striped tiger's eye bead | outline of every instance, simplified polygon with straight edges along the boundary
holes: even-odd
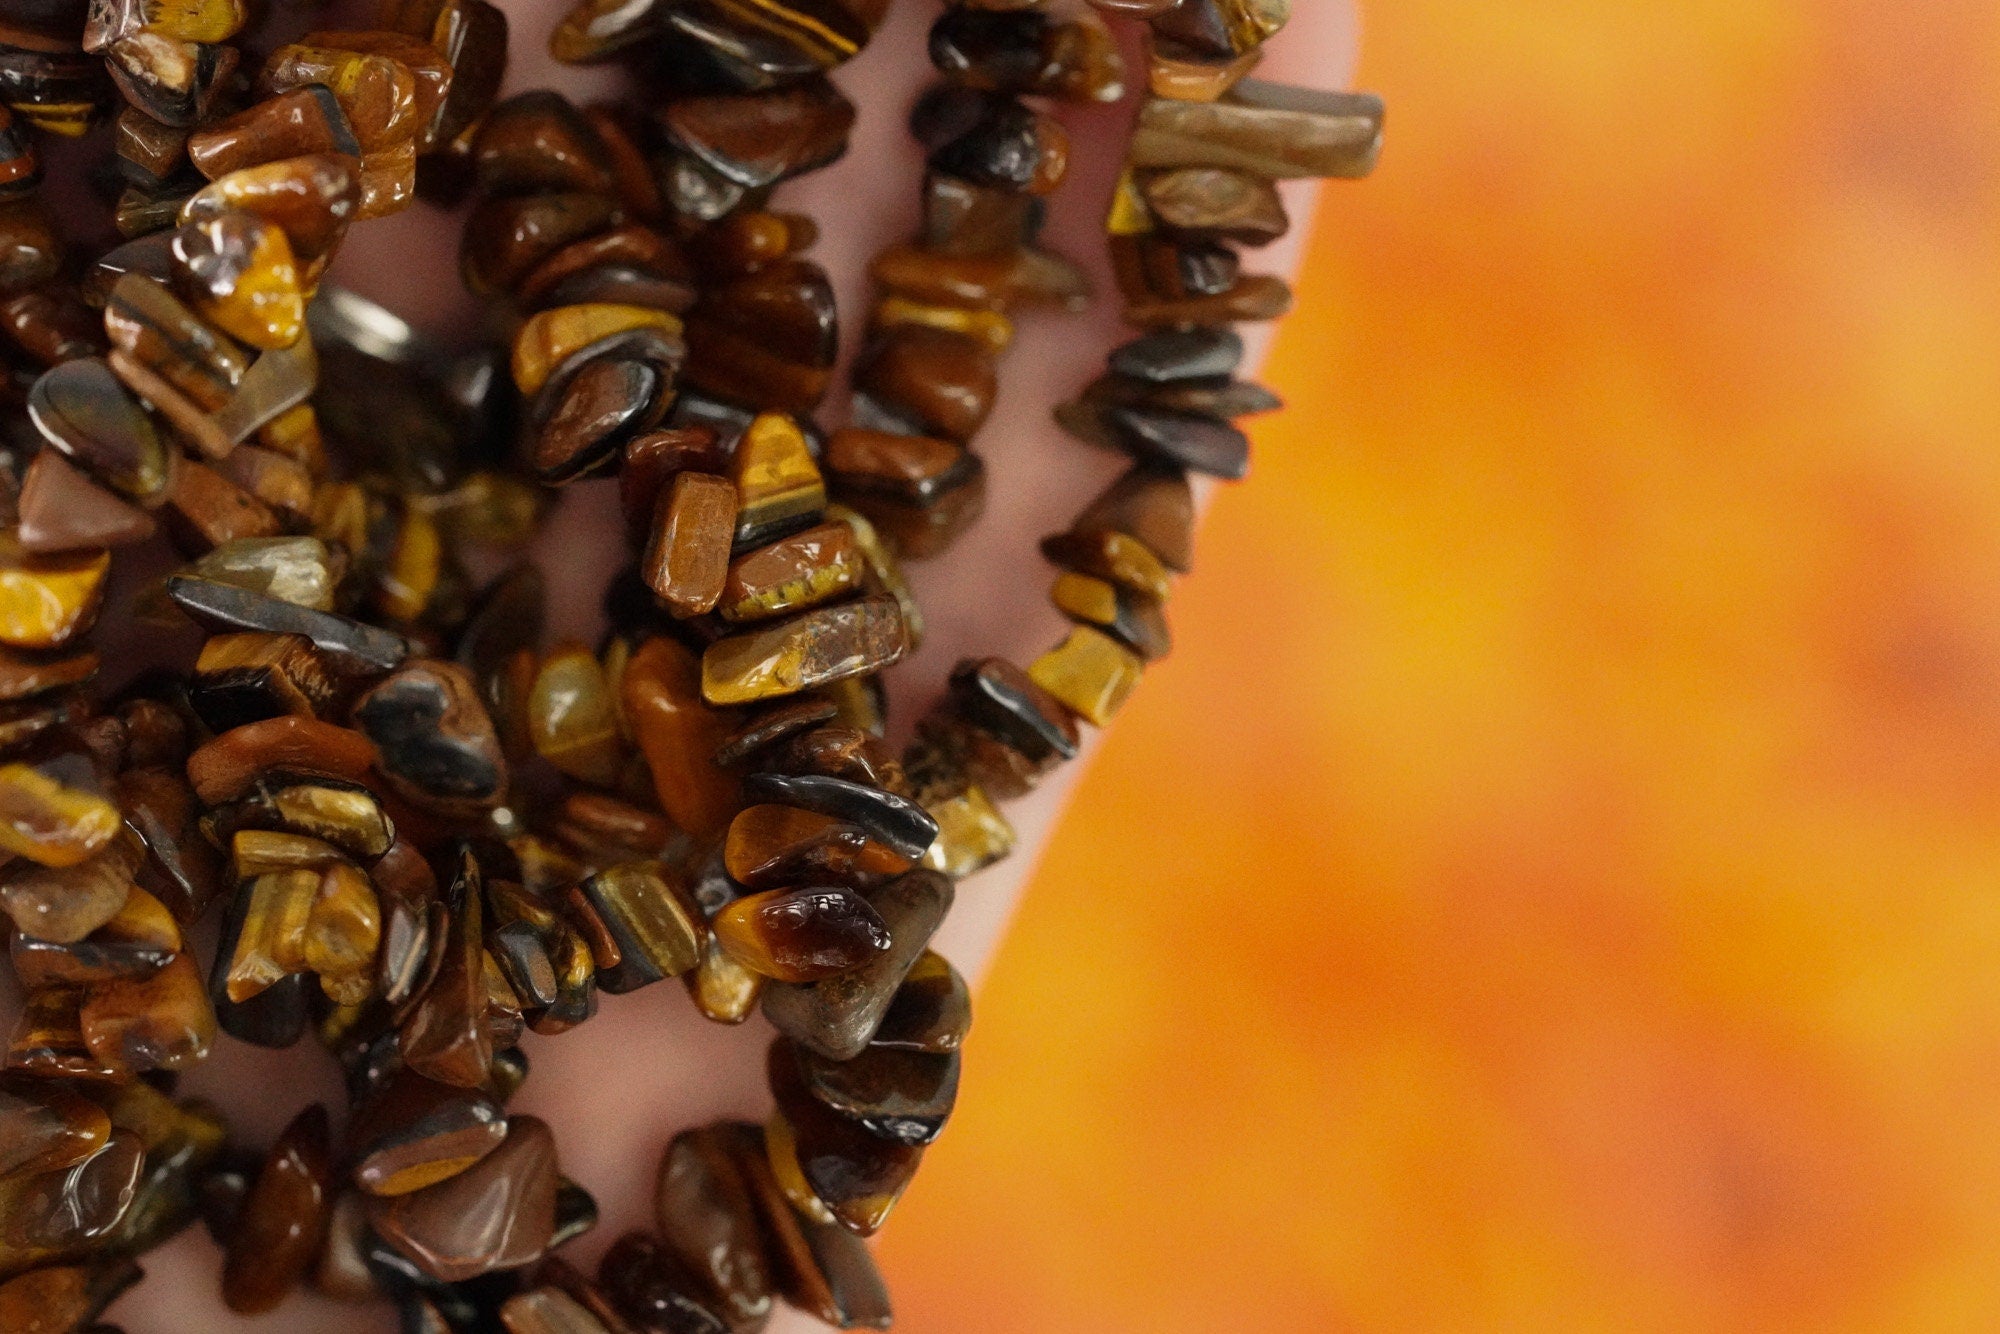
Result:
[[[899,608],[892,598],[871,598],[810,610],[795,617],[711,644],[702,657],[703,695],[712,705],[740,704],[781,697],[886,668],[907,653],[908,637]]]
[[[212,182],[240,170],[286,159],[329,154],[359,159],[362,150],[344,111],[331,89],[321,84],[312,84],[261,99],[242,111],[202,126],[187,137],[186,149],[190,162]]]
[[[555,1142],[547,1124],[532,1116],[510,1117],[504,1142],[467,1169],[417,1191],[369,1201],[369,1220],[378,1234],[426,1275],[443,1282],[461,1282],[496,1270],[517,1268],[536,1260],[549,1246],[556,1232],[558,1183]]]
[[[58,749],[42,757],[0,764],[0,849],[47,868],[74,868],[107,846],[123,826],[117,808],[105,797],[94,759],[73,749]],[[15,896],[9,896],[8,909],[13,914]]]
[[[204,316],[234,338],[258,348],[283,348],[296,344],[304,330],[304,298],[291,245],[284,231],[248,213],[234,213],[184,227],[174,235],[174,253],[181,286]]]
[[[643,579],[674,616],[685,619],[715,609],[734,583],[735,568],[729,560],[738,522],[738,494],[735,484],[725,478],[698,472],[681,472],[660,492],[642,568]],[[739,592],[731,605],[745,596]]]
[[[869,962],[891,949],[891,936],[878,914],[852,890],[829,887],[773,891],[751,895],[729,905],[715,918],[714,930],[727,951],[746,967],[783,982],[808,983],[843,973]]]
[[[726,576],[719,591],[717,610],[725,620],[737,623],[762,620],[811,607],[862,588],[868,570],[851,530],[846,524],[821,524],[743,555],[726,566]]]

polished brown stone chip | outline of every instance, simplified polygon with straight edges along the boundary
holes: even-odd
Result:
[[[881,917],[853,890],[835,887],[768,891],[737,900],[717,915],[713,928],[726,950],[746,967],[782,982],[807,983],[846,973],[890,952],[893,940]]]
[[[274,1310],[312,1266],[324,1236],[332,1200],[331,1136],[325,1107],[314,1103],[298,1115],[273,1143],[231,1229],[223,1273],[223,1297],[230,1309],[246,1315]]]
[[[531,1263],[546,1251],[556,1231],[558,1179],[554,1138],[547,1124],[532,1116],[510,1117],[504,1143],[466,1170],[415,1192],[371,1200],[369,1218],[377,1233],[432,1278],[445,1282],[456,1282]]]

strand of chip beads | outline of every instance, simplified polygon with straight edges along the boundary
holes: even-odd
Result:
[[[338,524],[338,515],[370,514],[365,487],[313,512],[336,552],[386,544],[370,610],[400,592],[403,627],[389,632],[203,569],[169,579],[166,594],[221,641],[262,637],[248,661],[218,656],[167,695],[199,745],[186,763],[205,835],[226,850],[240,882],[213,979],[225,1028],[260,1041],[295,1041],[317,1008],[321,1038],[346,1058],[357,1105],[336,1162],[324,1112],[303,1112],[256,1171],[184,1169],[171,1176],[183,1207],[193,1178],[231,1239],[224,1290],[244,1310],[275,1302],[307,1267],[324,1291],[396,1293],[413,1328],[466,1328],[495,1311],[509,1329],[748,1328],[762,1322],[776,1293],[836,1324],[885,1326],[887,1298],[856,1234],[874,1230],[948,1110],[968,1011],[962,982],[925,945],[950,898],[950,879],[911,863],[950,857],[879,746],[880,704],[821,652],[853,626],[824,614],[873,602],[885,627],[893,595],[793,604],[785,584],[745,583],[741,622],[808,611],[747,635],[715,609],[677,617],[669,592],[647,586],[660,634],[616,637],[602,660],[575,650],[523,658],[533,578],[507,575],[468,618],[427,531],[500,533],[517,494],[447,475],[396,521]],[[557,1174],[547,1126],[500,1110],[526,1070],[514,1041],[526,1023],[553,1032],[589,1016],[596,984],[621,991],[677,972],[713,1017],[741,1017],[756,1000],[797,1045],[774,1046],[770,1072],[781,1110],[763,1129],[723,1124],[678,1137],[661,1168],[659,1236],[622,1239],[591,1282],[543,1254],[591,1223],[589,1196]],[[725,389],[712,400],[680,393],[671,449],[656,444],[654,510],[669,510],[682,475],[725,477],[683,461],[760,450],[795,464],[762,521],[794,538],[822,526],[799,500],[801,424],[782,430]],[[357,362],[412,371],[418,419],[449,440],[453,423],[495,424],[490,358],[439,367],[379,312],[323,300],[330,345]],[[0,1298],[62,1294],[80,1311],[100,1301],[125,1247],[106,1247],[92,1263],[46,1265],[8,1283]],[[965,673],[996,745],[1019,734],[1018,690],[989,671]],[[552,824],[531,831],[512,814],[540,767],[562,773]],[[735,809],[718,850],[701,856],[700,814],[669,822],[648,807],[646,788],[662,807]],[[511,1203],[499,1226],[467,1229],[468,1206],[499,1193]],[[620,728],[636,737],[643,767],[617,757]],[[612,353],[672,381],[669,358],[625,357]],[[545,440],[549,417],[529,411],[527,440]],[[416,656],[454,640],[456,662]],[[477,132],[452,155],[478,160]]]

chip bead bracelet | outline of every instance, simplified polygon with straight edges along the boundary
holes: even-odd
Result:
[[[1195,475],[1242,477],[1249,444],[1234,422],[1279,404],[1239,371],[1238,322],[1282,315],[1289,289],[1239,261],[1289,226],[1275,180],[1365,175],[1382,134],[1379,100],[1274,87],[1249,77],[1289,0],[1108,0],[1056,17],[1038,0],[950,4],[929,36],[938,80],[909,118],[926,158],[919,234],[874,258],[875,295],[837,430],[815,422],[834,386],[840,317],[809,218],[773,207],[776,188],[843,155],[856,110],[831,73],[866,46],[888,0],[582,0],[547,37],[558,60],[628,65],[643,98],[583,107],[545,90],[500,99],[509,24],[487,0],[383,0],[374,30],[274,32],[247,0],[17,0],[0,21],[0,900],[23,1004],[0,1071],[0,1329],[91,1331],[151,1248],[199,1219],[220,1245],[222,1300],[241,1313],[275,1310],[295,1288],[398,1306],[405,1330],[593,1334],[759,1330],[782,1302],[842,1328],[889,1328],[891,1303],[867,1247],[953,1111],[971,1008],[965,981],[929,944],[963,879],[1013,847],[1003,807],[1074,756],[1170,645],[1163,601],[1191,561]],[[1021,308],[1082,309],[1086,274],[1037,238],[1070,156],[1057,102],[1117,102],[1144,89],[1106,231],[1131,339],[1057,419],[1081,442],[1128,456],[1130,468],[1043,547],[1069,635],[1024,668],[997,657],[962,662],[901,753],[889,749],[881,678],[923,635],[899,562],[935,557],[980,516],[989,480],[977,449]],[[713,1022],[768,1021],[769,1119],[683,1129],[658,1165],[655,1228],[618,1239],[588,1275],[560,1249],[598,1221],[588,1189],[563,1175],[551,1126],[506,1108],[529,1073],[523,1034],[562,1034],[615,995],[677,977]],[[453,352],[322,278],[349,228],[423,198],[467,206],[460,272],[502,338]],[[543,579],[520,555],[561,486],[615,473],[632,561],[607,592],[602,642],[543,644]],[[231,1145],[224,1109],[174,1093],[220,1033],[264,1047],[318,1041],[345,1071],[347,1107],[306,1106],[260,1156]],[[116,235],[57,220],[43,163],[53,141],[110,126],[90,177]],[[212,913],[222,934],[205,966],[187,934]],[[1140,28],[1143,65],[1130,69],[1110,21]],[[125,548],[134,597],[110,592],[113,551]]]

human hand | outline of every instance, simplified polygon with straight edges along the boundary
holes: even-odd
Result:
[[[1100,371],[1106,351],[1128,336],[1108,295],[1080,315],[1027,314],[1002,365],[1000,403],[976,443],[990,469],[986,514],[945,556],[909,571],[931,628],[921,651],[889,674],[893,717],[908,729],[961,657],[998,655],[1025,664],[1061,637],[1063,622],[1047,601],[1048,570],[1035,550],[1040,536],[1060,530],[1121,466],[1118,458],[1075,441],[1054,426],[1050,410]],[[575,1033],[525,1040],[533,1073],[509,1109],[542,1116],[556,1129],[563,1171],[592,1190],[603,1214],[599,1227],[569,1249],[590,1262],[620,1234],[650,1225],[654,1169],[673,1133],[726,1115],[761,1120],[769,1106],[762,1065],[768,1031],[760,1018],[737,1030],[705,1022],[676,985],[607,998],[597,1016]],[[847,159],[781,190],[780,206],[814,216],[823,237],[810,255],[833,274],[851,353],[867,298],[866,262],[881,248],[907,237],[915,223],[922,160],[904,125],[909,106],[934,75],[922,52],[935,4],[900,0],[868,50],[835,76],[861,111]],[[441,337],[463,337],[476,324],[477,306],[457,282],[458,218],[422,205],[354,229],[329,280],[377,301]],[[348,1307],[302,1291],[259,1319],[233,1315],[218,1300],[219,1255],[197,1228],[143,1259],[149,1277],[106,1316],[133,1334],[258,1329],[310,1334],[394,1328],[388,1307]],[[227,1109],[238,1143],[263,1146],[309,1100],[343,1106],[336,1065],[312,1043],[270,1052],[226,1039],[181,1085]],[[613,482],[573,485],[548,523],[537,552],[550,579],[551,635],[596,639],[600,588],[626,556]],[[976,980],[996,945],[1080,765],[1073,765],[1006,811],[1021,839],[1013,858],[964,882],[936,947]],[[1054,199],[1045,243],[1089,267],[1102,294],[1111,292],[1101,219],[1123,153],[1132,100],[1110,108],[1062,108],[1076,148],[1070,176]],[[1347,0],[1299,0],[1290,26],[1274,40],[1258,77],[1325,87],[1345,86],[1354,54],[1355,18]],[[497,0],[513,24],[508,92],[551,86],[580,101],[620,91],[615,70],[559,66],[546,55],[546,37],[568,0]],[[1296,261],[1301,232],[1251,257],[1252,269],[1286,273]],[[332,6],[321,27],[366,27],[373,0]],[[799,1334],[818,1325],[789,1310],[772,1323],[773,1334]],[[968,1096],[977,1097],[981,1071],[976,1036],[969,1047]],[[1308,217],[1310,189],[1287,189],[1294,219]],[[845,395],[836,388],[822,417],[834,422]],[[1260,330],[1246,330],[1253,348],[1248,373],[1261,355]]]

